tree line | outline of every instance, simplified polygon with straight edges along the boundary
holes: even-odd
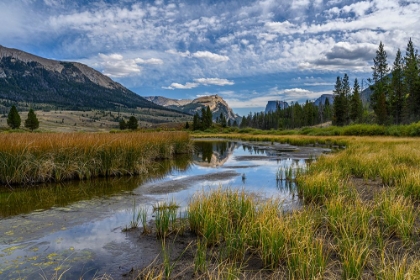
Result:
[[[368,80],[371,93],[369,104],[363,105],[361,97],[361,90],[359,82],[355,79],[351,88],[349,76],[345,73],[343,77],[337,77],[333,92],[334,100],[332,105],[327,97],[324,102],[317,105],[307,100],[303,105],[296,102],[285,108],[278,107],[276,111],[265,113],[266,112],[252,113],[243,117],[240,128],[248,127],[262,129],[291,129],[315,125],[330,121],[333,125],[342,126],[355,123],[375,122],[382,125],[399,124],[404,124],[420,121],[420,58],[410,38],[406,48],[405,57],[398,48],[392,68],[388,67],[387,54],[381,41],[372,65],[372,78]],[[373,114],[373,118],[369,117]]]
[[[382,42],[380,42],[374,61],[372,78],[370,80],[372,93],[371,98],[371,106],[375,114],[379,124],[403,124],[420,121],[420,58],[411,39],[407,44],[404,57],[400,49],[398,49],[393,63],[392,68],[388,66],[387,55]]]
[[[267,130],[272,129],[290,129],[299,128],[305,126],[311,126],[326,122],[331,121],[333,114],[333,107],[330,102],[329,98],[325,98],[324,102],[318,105],[308,100],[303,104],[299,104],[298,102],[292,102],[290,106],[286,106],[283,108],[277,107],[276,111],[267,112],[249,113],[248,116],[244,116],[240,125],[240,128],[248,127]]]

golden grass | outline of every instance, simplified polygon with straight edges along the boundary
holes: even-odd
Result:
[[[191,201],[189,215],[190,227],[210,249],[223,253],[222,261],[237,264],[238,275],[244,276],[242,268],[248,266],[246,255],[257,256],[263,264],[264,268],[272,271],[267,277],[278,275],[290,279],[362,279],[366,278],[383,279],[420,279],[420,255],[418,251],[420,243],[420,219],[418,214],[420,198],[420,139],[412,138],[370,137],[330,137],[251,135],[228,135],[227,137],[252,141],[267,141],[289,143],[304,145],[311,144],[342,145],[346,148],[337,152],[322,156],[303,173],[298,174],[297,179],[299,196],[305,203],[304,207],[291,213],[284,213],[277,201],[257,201],[246,193],[220,189],[209,194],[199,194]],[[209,266],[201,247],[198,265],[200,271]],[[362,178],[365,187],[354,185],[354,178]],[[211,137],[226,137],[218,134]],[[365,195],[371,191],[373,195]]]
[[[0,134],[0,183],[5,185],[22,184],[30,184],[42,182],[59,181],[74,179],[87,179],[102,176],[106,177],[112,176],[142,174],[148,172],[147,166],[150,161],[161,158],[169,158],[178,153],[187,153],[191,151],[191,145],[188,134],[183,132],[160,132],[140,133],[132,132],[128,133],[105,134],[99,133],[52,133],[34,134],[30,133],[8,134]]]

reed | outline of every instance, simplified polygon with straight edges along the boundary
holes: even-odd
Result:
[[[48,182],[57,182],[72,179],[89,179],[95,177],[102,177],[143,174],[148,172],[147,164],[156,159],[165,158],[171,158],[174,154],[189,153],[192,147],[187,133],[181,132],[135,133],[102,134],[98,133],[52,133],[32,134],[28,133],[16,134],[0,134],[0,183],[4,185],[29,184]]]
[[[164,238],[168,236],[172,232],[176,231],[177,211],[179,207],[175,202],[164,203],[160,203],[154,206],[153,212],[155,213],[155,219],[156,233],[158,238]]]
[[[196,274],[205,272],[207,268],[207,262],[206,258],[207,254],[207,243],[204,239],[202,240],[198,240],[197,243],[196,248],[197,246],[196,253],[194,259],[194,271]]]

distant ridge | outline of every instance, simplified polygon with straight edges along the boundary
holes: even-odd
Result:
[[[53,60],[40,57],[20,50],[4,47],[0,45],[0,99],[7,100],[13,102],[28,102],[41,105],[48,104],[65,109],[79,110],[86,109],[107,109],[112,110],[124,108],[151,108],[169,110],[145,99],[104,75],[97,71],[83,64],[75,62],[66,62]]]
[[[268,101],[268,102],[265,109],[265,113],[275,112],[278,109],[282,109],[282,110],[289,107],[289,104],[287,102],[283,101],[280,101],[277,100],[273,101]]]
[[[240,124],[241,117],[234,113],[225,100],[221,97],[217,95],[210,95],[197,98],[193,100],[184,99],[180,100],[174,99],[158,96],[153,96],[145,97],[146,99],[168,108],[172,108],[181,112],[193,115],[197,112],[201,113],[201,108],[208,106],[212,112],[214,121],[223,113],[227,120],[236,121]]]

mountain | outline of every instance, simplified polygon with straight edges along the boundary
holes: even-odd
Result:
[[[146,96],[145,99],[150,101],[156,104],[161,106],[168,107],[174,106],[175,108],[179,107],[184,106],[192,102],[192,100],[186,99],[182,99],[178,100],[176,99],[172,99],[160,96]]]
[[[236,120],[239,124],[241,118],[236,114],[232,110],[224,99],[217,95],[210,95],[197,98],[193,100],[184,99],[180,100],[172,99],[167,98],[158,96],[150,96],[145,98],[157,104],[189,114],[193,115],[197,112],[200,113],[202,107],[210,106],[209,107],[213,114],[213,121],[220,117],[221,113],[225,116],[227,120],[235,121]]]
[[[40,57],[15,49],[6,48],[0,45],[0,99],[15,102],[24,102],[41,105],[49,104],[62,109],[82,110],[83,109],[106,109],[113,110],[127,108],[150,108],[167,110],[160,106],[145,99],[104,75],[97,71],[83,64],[75,62],[66,62],[53,60]]]
[[[334,95],[332,94],[323,94],[313,102],[317,106],[326,104],[325,103],[326,99],[330,100],[329,101],[329,103],[332,107],[334,100]]]
[[[274,112],[279,108],[282,109],[288,108],[289,106],[290,105],[286,102],[284,101],[280,101],[276,100],[278,101],[268,101],[268,102],[265,109],[265,113]]]

